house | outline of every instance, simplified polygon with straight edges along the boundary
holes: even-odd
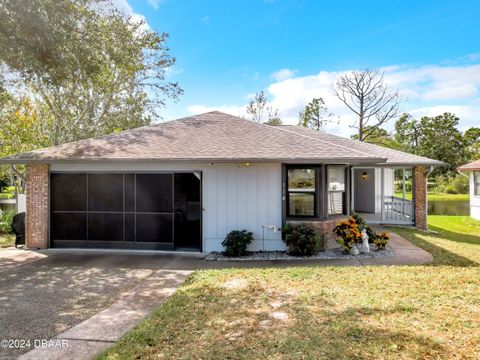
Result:
[[[427,228],[426,180],[430,167],[443,164],[438,161],[297,126],[269,126],[216,111],[91,139],[84,140],[2,158],[0,163],[26,164],[27,209],[26,222],[26,241],[29,248],[111,248],[216,251],[222,250],[221,242],[230,230],[245,229],[254,233],[253,250],[284,250],[280,229],[285,223],[310,222],[326,235],[328,248],[335,244],[331,231],[338,221],[353,212],[361,213],[370,223],[411,225],[423,230]],[[413,201],[406,199],[409,185],[413,186]],[[395,194],[394,182],[401,195]]]
[[[463,172],[469,172],[470,204],[470,214],[472,218],[480,220],[480,160],[477,160],[459,167],[457,170]]]

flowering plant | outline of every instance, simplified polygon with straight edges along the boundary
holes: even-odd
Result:
[[[385,232],[380,233],[376,234],[376,237],[373,242],[376,245],[378,250],[385,249],[386,246],[390,239],[390,236]]]
[[[349,253],[353,246],[357,243],[362,242],[362,236],[360,228],[357,222],[353,217],[348,217],[350,218],[340,221],[333,230],[333,231],[336,236],[337,243],[339,243],[345,252]]]

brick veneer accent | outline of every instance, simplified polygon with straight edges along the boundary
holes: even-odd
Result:
[[[342,220],[343,220],[349,217],[347,216],[343,217],[337,217],[330,219],[319,221],[293,221],[287,220],[287,224],[291,224],[292,225],[305,223],[310,224],[316,228],[320,234],[324,236],[325,242],[324,246],[324,250],[330,250],[328,249],[338,248],[339,246],[333,233],[334,227]]]
[[[26,246],[29,248],[48,248],[48,210],[49,188],[49,169],[48,165],[42,164],[29,164],[26,168],[26,217],[25,221],[26,229]]]
[[[415,227],[422,230],[428,230],[427,221],[427,174],[428,170],[424,167],[414,167],[414,175],[413,192],[415,224]]]

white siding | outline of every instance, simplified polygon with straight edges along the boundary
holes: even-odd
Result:
[[[245,229],[254,233],[255,242],[250,246],[250,250],[261,250],[263,246],[263,236],[262,225],[268,225],[281,226],[281,165],[270,163],[253,163],[248,167],[240,167],[235,163],[214,163],[213,165],[192,163],[188,164],[169,164],[138,162],[100,162],[98,163],[60,163],[51,165],[51,171],[180,171],[202,171],[203,177],[202,197],[203,205],[203,251],[209,252],[223,250],[221,243],[229,231]],[[284,250],[285,246],[281,239],[281,234],[265,228],[265,250]]]
[[[480,220],[480,196],[475,196],[474,193],[474,173],[470,171],[470,214],[472,218]]]

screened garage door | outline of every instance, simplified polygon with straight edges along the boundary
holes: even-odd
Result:
[[[154,249],[165,250],[188,250],[197,251],[201,250],[201,185],[200,174],[193,173],[51,173],[50,186],[51,190],[50,247]]]

